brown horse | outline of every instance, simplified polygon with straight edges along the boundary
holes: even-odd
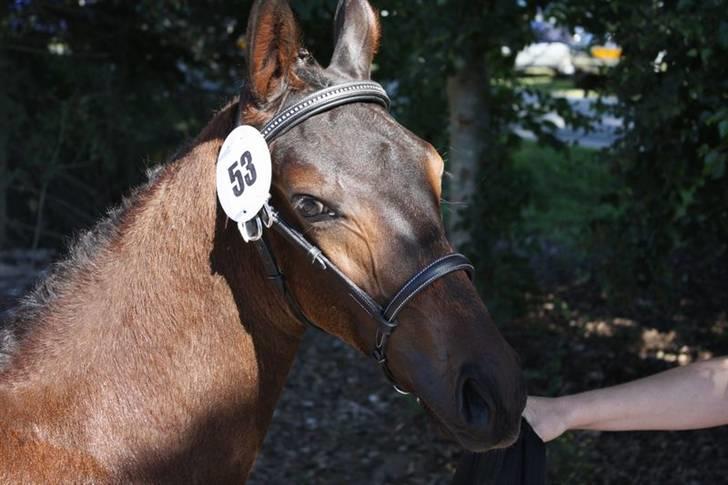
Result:
[[[245,482],[260,445],[305,328],[265,275],[260,255],[241,238],[234,224],[227,220],[216,199],[215,163],[224,138],[241,122],[259,127],[282,108],[321,88],[368,77],[380,34],[377,17],[366,0],[341,0],[335,20],[336,46],[331,64],[324,70],[301,46],[295,20],[286,0],[260,0],[255,3],[248,25],[248,70],[242,96],[219,112],[185,153],[150,176],[150,182],[77,243],[69,256],[0,329],[0,482]],[[443,162],[434,149],[395,122],[382,107],[370,102],[337,107],[307,120],[272,142],[274,205],[333,261],[349,278],[380,302],[387,301],[406,279],[425,264],[451,251],[443,230],[439,207]],[[417,393],[424,405],[465,448],[478,451],[509,444],[516,435],[526,396],[516,357],[492,323],[469,278],[455,271],[418,294],[399,315],[400,326],[388,345],[389,367],[398,384]],[[316,325],[366,354],[374,347],[375,324],[361,315],[354,302],[302,252],[293,248],[278,234],[270,233],[270,244],[304,315]]]

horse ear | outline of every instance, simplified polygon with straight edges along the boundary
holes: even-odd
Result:
[[[287,0],[256,0],[251,10],[246,31],[247,49],[248,79],[252,93],[258,102],[264,103],[275,98],[292,85],[298,82],[294,69],[301,45],[299,29]]]
[[[329,68],[337,70],[355,79],[370,79],[372,60],[378,48],[381,32],[378,15],[367,0],[340,0],[336,11],[334,23],[335,35],[335,48]]]

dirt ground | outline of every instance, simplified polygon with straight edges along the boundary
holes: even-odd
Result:
[[[442,438],[414,402],[391,391],[374,364],[332,338],[316,332],[307,334],[250,482],[256,484],[449,484],[460,452],[457,447]],[[705,346],[687,344],[696,336],[660,328],[658,324],[603,313],[599,299],[586,288],[564,288],[562,294],[550,295],[528,318],[508,324],[503,331],[522,357],[533,393],[556,395],[599,387],[641,377],[674,366],[673,358],[683,361],[707,356]],[[572,432],[546,446],[550,484],[600,484],[713,485],[728,484],[728,427],[710,430],[663,433],[620,433]],[[727,349],[725,316],[715,325],[715,348]]]
[[[307,333],[276,412],[262,451],[248,483],[253,484],[449,484],[460,452],[457,447],[442,437],[413,400],[396,394],[382,377],[375,363],[328,336],[314,331]],[[713,307],[702,305],[698,312],[687,301],[685,315],[663,321],[648,314],[613,314],[588,283],[562,287],[534,300],[528,317],[502,325],[504,333],[522,357],[532,393],[555,395],[608,385],[643,376],[694,359],[728,352],[728,327],[723,299],[716,297]],[[728,427],[710,430],[668,433],[618,433],[572,432],[547,446],[550,484],[672,484],[703,485],[728,484]],[[43,272],[49,253],[16,252],[0,254],[0,317]],[[694,325],[674,325],[699,313],[707,320]]]
[[[295,483],[318,484],[364,484],[381,483],[448,484],[452,476],[459,449],[440,436],[413,399],[397,394],[386,382],[376,364],[335,339],[319,332],[310,331],[306,336],[294,368],[274,416],[273,422],[249,483],[258,485]]]

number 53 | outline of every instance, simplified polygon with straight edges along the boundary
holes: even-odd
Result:
[[[236,197],[240,197],[244,192],[246,186],[252,186],[257,179],[257,176],[254,164],[252,162],[252,157],[250,151],[244,152],[239,161],[234,162],[228,169],[233,192]],[[244,176],[239,169],[239,166],[246,170],[246,174]]]

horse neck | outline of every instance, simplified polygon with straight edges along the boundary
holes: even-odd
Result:
[[[4,383],[27,389],[27,401],[14,419],[46,420],[50,430],[55,429],[50,408],[61,403],[69,416],[63,418],[93,430],[85,443],[72,443],[77,448],[92,447],[105,464],[124,457],[125,447],[144,445],[151,450],[170,449],[170,454],[189,460],[189,451],[202,458],[206,452],[229,453],[237,471],[249,468],[262,439],[299,343],[301,330],[262,277],[262,269],[254,251],[243,243],[234,224],[228,223],[215,200],[215,159],[232,123],[235,104],[217,115],[186,154],[165,168],[147,188],[138,193],[119,219],[114,234],[82,268],[77,268],[34,326],[21,341],[11,368],[0,376],[0,399]],[[158,461],[173,470],[187,467],[158,455]],[[35,390],[45,396],[57,396],[56,404],[42,398],[31,404]],[[107,436],[117,436],[121,442],[110,442]],[[205,451],[197,448],[201,442],[207,443]]]

